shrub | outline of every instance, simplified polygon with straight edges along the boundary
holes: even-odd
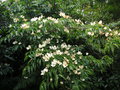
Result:
[[[111,55],[113,55],[116,48],[119,48],[120,43],[119,40],[119,31],[117,30],[112,30],[107,26],[102,24],[102,21],[96,22],[92,22],[89,24],[85,24],[81,21],[78,19],[72,19],[72,17],[68,16],[61,12],[60,14],[61,18],[55,18],[49,17],[45,18],[44,16],[36,17],[33,18],[29,21],[25,21],[25,17],[23,16],[18,17],[15,22],[10,28],[9,32],[10,34],[6,36],[7,37],[1,39],[1,43],[7,41],[13,44],[11,49],[14,51],[18,51],[21,49],[27,50],[25,54],[25,58],[24,59],[27,63],[23,69],[23,72],[22,77],[24,78],[22,83],[25,83],[23,84],[19,83],[15,88],[15,89],[19,89],[20,88],[25,87],[31,83],[34,83],[35,81],[36,80],[40,87],[40,90],[44,90],[52,88],[56,88],[60,87],[61,88],[65,87],[66,89],[70,89],[69,88],[74,90],[79,89],[90,89],[96,87],[100,85],[97,85],[93,87],[90,85],[93,85],[91,77],[96,75],[97,73],[101,73],[105,72],[106,68],[113,62],[113,59]],[[33,74],[37,74],[37,78],[35,79],[35,75]],[[25,82],[28,80],[30,82]]]

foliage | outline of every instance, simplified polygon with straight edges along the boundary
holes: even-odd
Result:
[[[36,89],[37,90],[52,90],[56,89],[61,90],[61,89],[72,90],[82,90],[91,89],[95,90],[102,89],[111,89],[115,90],[120,87],[118,83],[120,79],[117,64],[120,57],[119,55],[120,45],[120,33],[119,29],[120,21],[112,22],[115,18],[113,18],[114,14],[110,13],[107,7],[108,7],[109,3],[104,3],[99,1],[89,0],[68,0],[64,1],[60,0],[25,0],[27,1],[21,0],[11,0],[5,1],[0,3],[0,7],[2,12],[0,19],[1,18],[3,22],[0,22],[0,24],[2,27],[0,33],[2,36],[0,39],[0,73],[1,79],[0,77],[1,85],[0,89],[5,89],[4,84],[7,85],[6,81],[11,82],[11,89],[18,90],[24,89],[28,88],[32,90]],[[115,88],[115,84],[118,84],[116,87]],[[9,81],[7,79],[10,77]],[[102,19],[104,22],[103,24]]]

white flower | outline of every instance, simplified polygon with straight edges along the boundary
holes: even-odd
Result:
[[[82,55],[82,54],[79,50],[77,53],[78,55]]]
[[[10,24],[9,27],[10,28],[13,26]]]
[[[61,65],[63,64],[59,61],[57,61],[57,64]]]
[[[19,17],[24,18],[26,17],[22,15]]]
[[[108,27],[104,27],[105,31],[107,28]]]
[[[53,57],[53,53],[47,53],[45,54],[49,57]]]
[[[55,50],[59,47],[56,46],[51,46],[48,48]]]
[[[78,73],[77,70],[73,70],[73,71],[76,75]]]
[[[78,24],[82,21],[79,19],[75,19],[75,20],[77,23]]]
[[[39,44],[38,47],[41,48],[45,47],[45,45],[43,45]]]
[[[87,56],[89,53],[86,53]]]
[[[47,53],[42,57],[45,61],[49,61],[50,58],[53,57],[53,53]]]
[[[94,34],[94,32],[88,32],[88,35],[93,36]]]
[[[60,12],[59,15],[65,18],[70,18],[70,16],[66,15],[64,14],[66,13]]]
[[[15,41],[14,40],[13,44],[17,44],[19,42]]]
[[[120,33],[117,34],[120,35]]]
[[[43,18],[43,15],[42,15],[37,19],[40,20]]]
[[[14,22],[18,22],[20,20],[18,18],[14,18],[13,20]]]
[[[47,72],[48,72],[48,68],[45,68],[44,71]]]
[[[55,21],[54,19],[54,23],[58,23],[58,22],[57,18]]]
[[[93,26],[97,23],[94,22],[89,23]]]
[[[98,23],[98,24],[102,25],[102,21],[101,19]]]
[[[25,48],[28,50],[32,49],[31,48],[31,46],[29,44],[28,47]]]
[[[49,37],[48,40],[47,38],[44,42],[43,40],[43,44],[49,44],[51,40]]]
[[[22,23],[21,28],[26,29],[30,27],[28,24],[23,24]]]
[[[37,19],[39,18],[35,17],[31,19],[31,22],[39,20]]]
[[[43,19],[44,24],[47,20],[45,19]]]
[[[108,37],[109,35],[108,31],[106,34],[105,32],[105,36]]]
[[[63,66],[65,69],[68,65],[69,64],[65,61],[63,61]]]
[[[48,73],[48,68],[45,68],[41,71],[41,75],[44,75],[47,71]]]
[[[53,54],[58,55],[62,55],[64,53],[62,52],[59,50],[58,50]]]
[[[49,17],[46,19],[54,21],[54,23],[58,23],[58,20],[54,18],[50,17]]]
[[[39,24],[39,28],[42,28],[43,27],[42,23],[40,26]]]
[[[62,80],[60,83],[61,84],[63,84]]]
[[[31,35],[34,35],[36,33],[32,32]]]
[[[63,67],[66,68],[68,65],[69,61],[65,56],[63,63]]]
[[[65,13],[61,12],[60,11],[59,15],[65,17]]]
[[[54,79],[50,78],[50,82],[54,81],[52,80]]]
[[[85,79],[82,79],[82,81],[85,81]]]
[[[51,64],[52,67],[55,67],[57,63],[57,60],[54,59]]]
[[[109,31],[112,31],[110,28]]]
[[[19,42],[18,44],[21,45],[23,43]]]
[[[80,64],[79,69],[83,69],[84,67],[85,66],[81,65]]]
[[[70,52],[66,51],[63,53],[69,55],[69,53]]]
[[[74,64],[78,64],[78,62],[76,61],[74,61]]]
[[[46,40],[41,43],[43,44],[39,44],[39,46],[37,47],[42,48],[46,46],[46,45],[50,43],[51,39],[50,38],[46,39]]]
[[[62,43],[61,46],[61,48],[67,48],[67,47],[66,43]]]

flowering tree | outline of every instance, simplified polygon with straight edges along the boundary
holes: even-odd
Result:
[[[89,85],[93,84],[91,82],[92,79],[90,77],[95,75],[96,72],[104,72],[106,68],[107,67],[111,64],[113,60],[109,55],[109,54],[114,53],[114,49],[118,48],[120,44],[119,39],[119,35],[120,35],[119,31],[115,30],[111,30],[108,26],[104,25],[102,21],[96,22],[92,22],[89,24],[84,24],[81,20],[77,19],[73,19],[69,16],[62,12],[59,13],[61,14],[59,14],[61,18],[57,18],[49,17],[45,18],[42,14],[40,17],[36,17],[32,18],[29,22],[24,16],[19,16],[18,18],[14,18],[15,25],[9,25],[10,29],[10,34],[5,37],[7,39],[2,39],[4,40],[2,41],[7,40],[14,45],[12,46],[17,50],[24,48],[26,48],[27,51],[25,57],[25,61],[27,61],[27,63],[23,70],[23,78],[25,78],[25,80],[29,80],[32,76],[30,76],[34,73],[37,73],[40,79],[39,83],[40,85],[40,90],[44,90],[52,88],[63,87],[67,89],[71,89],[75,90],[78,89],[93,88]],[[118,40],[115,43],[114,40]],[[15,88],[18,89],[18,87]]]
[[[6,25],[7,29],[7,34],[0,39],[1,49],[4,53],[1,56],[8,60],[13,62],[9,64],[2,64],[5,62],[0,63],[0,75],[2,76],[6,75],[7,76],[10,72],[14,72],[14,70],[19,71],[20,74],[18,75],[20,80],[16,80],[15,85],[13,85],[15,90],[19,90],[23,88],[27,88],[33,85],[38,89],[41,90],[61,89],[72,90],[97,89],[103,87],[105,88],[109,86],[104,83],[106,76],[107,71],[108,67],[110,69],[114,62],[119,59],[120,39],[120,33],[119,28],[113,28],[119,25],[119,23],[106,24],[101,20],[104,20],[104,15],[99,12],[102,12],[97,9],[99,8],[96,4],[96,1],[87,1],[83,2],[82,1],[82,6],[76,5],[75,2],[79,1],[77,4],[81,2],[78,0],[71,1],[69,0],[62,5],[60,4],[64,1],[60,1],[54,0],[54,2],[49,0],[44,2],[44,0],[40,2],[36,0],[32,0],[23,1],[15,0],[14,2],[10,1],[3,0],[0,4],[7,7],[6,8],[9,12],[9,16],[12,20]],[[15,69],[10,66],[15,62]],[[93,11],[93,15],[90,13],[93,8],[97,11]],[[96,18],[96,20],[102,19],[99,21],[94,21]],[[65,14],[63,11],[68,12]],[[37,8],[41,6],[41,9]],[[18,69],[16,67],[21,67]],[[94,7],[94,3],[96,6]],[[1,46],[5,46],[4,48]]]

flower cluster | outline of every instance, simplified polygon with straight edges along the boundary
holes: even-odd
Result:
[[[66,15],[64,14],[66,13],[60,12],[59,15],[65,18],[70,18],[70,16]]]
[[[31,21],[32,22],[36,22],[34,21],[40,20],[44,17],[43,16],[42,14],[41,16],[32,18]]]
[[[22,30],[23,29],[27,29],[30,28],[29,24],[25,23],[21,25]]]
[[[81,74],[80,70],[83,69],[83,65],[79,65],[80,62],[78,61],[82,59],[83,55],[81,51],[77,51],[73,49],[77,47],[75,46],[68,45],[65,43],[61,43],[60,45],[56,45],[52,46],[50,45],[46,46],[46,44],[50,44],[50,39],[45,39],[47,40],[43,41],[43,45],[44,45],[43,47],[40,43],[40,48],[39,46],[36,52],[35,57],[42,58],[44,63],[46,63],[46,67],[48,67],[46,68],[41,71],[41,75],[43,75],[48,72],[48,68],[49,70],[50,72],[52,67],[53,68],[57,66],[59,67],[57,68],[62,67],[64,69],[69,68],[69,67],[72,63],[75,67],[78,66],[79,71],[75,71],[78,72],[73,74],[79,74],[77,75]],[[75,72],[74,68],[72,71]],[[50,49],[50,51],[47,50]],[[85,54],[88,55],[88,53]],[[46,52],[47,51],[49,52]]]
[[[43,44],[39,44],[38,47],[41,48],[45,47],[46,45],[50,43],[51,39],[49,38],[47,39],[46,40],[41,43]]]
[[[44,75],[47,71],[48,73],[48,68],[45,68],[41,71],[41,75]]]
[[[58,19],[52,18],[53,17],[49,17],[46,19],[53,21],[54,23],[58,23],[59,22]]]

